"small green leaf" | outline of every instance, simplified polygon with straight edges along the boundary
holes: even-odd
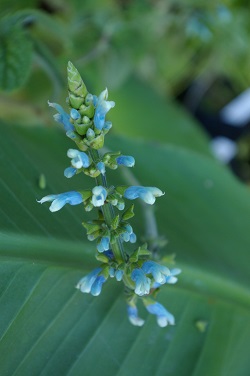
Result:
[[[93,233],[94,232],[98,231],[100,228],[100,226],[96,224],[86,222],[82,222],[83,227],[87,230],[87,235],[89,235]]]
[[[115,216],[111,223],[111,228],[115,230],[115,228],[116,230],[119,224],[120,218],[118,214],[117,216]]]
[[[122,220],[126,220],[125,221],[130,219],[131,218],[135,215],[134,212],[134,204],[132,204],[132,206],[125,211],[122,215]]]

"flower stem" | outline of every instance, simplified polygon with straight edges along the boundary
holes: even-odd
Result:
[[[111,248],[116,260],[119,263],[126,261],[125,253],[123,247],[121,240],[117,238],[114,243],[111,244]],[[105,203],[101,208],[106,223],[108,227],[110,227],[113,219],[114,219],[115,215],[114,209],[113,206],[109,203]],[[96,176],[96,181],[97,185],[100,185],[107,189],[108,188],[106,176],[101,174],[97,177]],[[97,164],[100,160],[99,153],[98,151],[93,149],[89,149],[89,152],[92,159],[95,164]]]

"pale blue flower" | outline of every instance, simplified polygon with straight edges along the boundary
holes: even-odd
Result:
[[[97,277],[92,285],[91,290],[91,294],[94,296],[98,296],[101,292],[103,283],[107,282],[106,281],[106,277],[105,279],[104,275],[99,275],[101,276],[97,276]]]
[[[105,236],[103,237],[102,237],[100,241],[97,245],[97,248],[98,252],[103,253],[101,252],[108,251],[110,247],[110,245],[109,247],[110,243],[110,238],[109,236]]]
[[[143,270],[145,274],[152,274],[154,278],[155,281],[160,284],[164,284],[166,281],[166,277],[169,276],[170,276],[170,272],[168,268],[153,261],[147,261],[145,262],[144,262],[141,268]]]
[[[136,236],[136,234],[132,232],[132,233],[125,232],[121,234],[121,239],[126,242],[135,243],[137,239]]]
[[[102,270],[100,267],[93,270],[93,271],[81,279],[78,283],[76,287],[78,289],[82,292],[85,293],[90,293],[92,286],[96,279],[98,275]]]
[[[118,157],[117,156],[116,160],[119,165],[123,165],[127,167],[133,167],[135,164],[135,160],[132,156],[128,156],[122,155]]]
[[[103,270],[100,267],[95,269],[90,273],[79,281],[76,287],[78,289],[82,292],[85,293],[90,293],[94,296],[98,296],[101,292],[103,283],[106,282],[106,278],[101,274],[100,276],[100,272]]]
[[[178,280],[179,279],[175,276],[178,275],[181,273],[181,269],[179,269],[175,268],[175,269],[170,270],[170,274],[167,276],[165,276],[165,278],[164,285],[165,283],[170,284],[175,284]],[[161,286],[161,283],[159,283],[155,282],[152,287],[155,288],[157,288]]]
[[[136,243],[137,238],[135,233],[131,233],[133,234],[130,234],[130,237],[129,242],[133,244],[134,243]]]
[[[114,267],[109,267],[109,275],[111,278],[115,277],[115,272],[116,272]]]
[[[117,209],[121,211],[124,210],[125,206],[125,203],[121,201],[118,201],[117,206],[116,204]]]
[[[106,170],[105,169],[105,164],[102,162],[98,162],[96,166],[99,171],[100,171],[102,175],[105,175]]]
[[[98,98],[97,105],[95,112],[94,119],[94,124],[97,129],[102,130],[105,124],[105,117],[108,111],[115,106],[115,102],[111,101],[107,101],[108,95],[108,91],[106,88],[100,95]]]
[[[146,295],[149,294],[151,281],[145,274],[141,269],[137,268],[133,270],[131,274],[131,278],[135,283],[136,287],[135,288],[135,293],[140,296]]]
[[[77,169],[86,168],[90,166],[90,162],[89,158],[87,154],[76,149],[69,149],[67,153],[67,155],[70,159],[71,157],[71,163],[73,167]]]
[[[138,311],[136,306],[128,305],[127,307],[128,317],[130,322],[135,326],[139,326],[139,327],[143,326],[143,325],[145,321],[138,316]]]
[[[117,270],[115,273],[115,277],[117,281],[121,281],[123,277],[124,271],[122,270]]]
[[[112,128],[112,122],[110,121],[105,121],[104,125],[103,130],[108,131]]]
[[[95,138],[95,131],[94,133],[93,129],[89,128],[87,131],[86,135],[87,139],[91,141],[91,140]]]
[[[155,187],[148,187],[136,186],[132,186],[128,188],[127,188],[124,193],[124,197],[131,200],[138,198],[140,198],[146,203],[152,205],[155,201],[155,197],[159,197],[165,194],[159,189]]]
[[[59,194],[54,194],[43,197],[40,201],[36,201],[42,204],[45,202],[52,202],[51,207],[50,205],[49,209],[51,212],[55,212],[61,209],[64,205],[68,204],[73,205],[77,205],[83,202],[83,198],[81,194],[79,192],[73,191],[69,191],[71,192],[67,192]]]
[[[58,111],[58,114],[53,115],[54,119],[58,122],[62,124],[63,124],[64,128],[66,132],[75,130],[73,125],[70,121],[70,115],[68,115],[60,105],[56,103],[52,103],[48,101],[49,106],[50,106],[54,108]]]
[[[175,324],[175,320],[173,315],[165,309],[165,307],[160,304],[161,303],[156,302],[152,304],[147,304],[146,302],[145,306],[149,313],[156,315],[158,325],[161,327],[164,327],[168,325],[168,324],[173,325]]]
[[[92,203],[95,207],[99,207],[103,205],[104,205],[105,201],[107,197],[107,192],[105,188],[101,186],[97,186],[92,189],[93,196],[92,197]]]
[[[77,170],[77,169],[73,167],[69,167],[64,170],[64,175],[66,178],[70,178],[74,176],[76,174]]]
[[[81,118],[81,116],[79,112],[75,109],[71,109],[70,113],[70,117],[74,120],[77,120]]]

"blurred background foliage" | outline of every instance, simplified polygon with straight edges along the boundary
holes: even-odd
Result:
[[[218,113],[225,105],[248,87],[250,80],[250,28],[248,3],[243,0],[214,1],[190,0],[104,0],[46,0],[1,0],[0,5],[0,80],[1,159],[6,162],[1,165],[0,268],[0,301],[1,305],[0,346],[0,375],[82,375],[83,368],[86,375],[100,374],[109,375],[247,376],[249,372],[250,305],[249,286],[249,225],[250,201],[249,189],[235,178],[227,168],[216,161],[211,152],[210,138],[225,134],[238,143],[238,151],[230,166],[245,183],[250,181],[250,146],[249,127],[233,128],[221,123]],[[160,233],[170,242],[161,254],[177,254],[177,263],[183,270],[178,285],[163,290],[160,300],[175,314],[177,325],[164,331],[157,327],[151,317],[142,329],[131,327],[125,315],[125,305],[122,299],[120,286],[110,283],[98,299],[76,293],[73,286],[80,277],[92,269],[94,246],[86,243],[81,225],[83,213],[80,208],[67,208],[53,217],[46,208],[38,206],[35,199],[49,193],[66,191],[82,184],[79,176],[69,181],[63,178],[62,170],[67,166],[66,149],[72,146],[54,121],[46,100],[65,104],[66,88],[66,65],[70,59],[80,71],[90,92],[98,93],[107,86],[116,106],[110,115],[114,128],[107,145],[113,151],[119,146],[124,153],[136,156],[135,176],[141,184],[158,186],[168,193],[155,208]],[[138,209],[137,219],[133,225],[142,240],[146,238],[143,211]],[[114,178],[125,183],[128,177],[118,173]],[[47,181],[42,188],[38,183],[42,173]],[[20,342],[18,351],[11,351],[17,338]]]
[[[98,89],[108,86],[110,90],[119,90],[130,77],[137,77],[151,88],[170,98],[177,98],[188,90],[185,100],[192,109],[198,106],[207,92],[212,88],[212,94],[203,101],[205,106],[218,110],[237,94],[243,90],[250,79],[249,22],[249,13],[243,1],[228,0],[224,2],[188,0],[171,1],[159,0],[144,1],[136,0],[76,1],[53,1],[24,0],[20,2],[3,0],[0,6],[1,17],[0,32],[1,37],[0,52],[0,86],[2,90],[0,101],[1,118],[16,117],[17,122],[26,124],[43,123],[48,113],[46,106],[47,99],[58,99],[65,88],[65,67],[68,60],[72,60],[82,73],[90,87]],[[11,102],[11,115],[7,109]]]

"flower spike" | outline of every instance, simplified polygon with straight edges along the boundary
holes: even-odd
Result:
[[[165,309],[163,305],[151,299],[163,285],[174,285],[177,281],[177,276],[181,271],[177,268],[169,270],[166,266],[161,264],[155,251],[154,255],[146,243],[136,248],[137,237],[129,221],[134,215],[134,205],[126,208],[127,200],[134,200],[138,198],[152,206],[155,202],[156,198],[165,195],[158,187],[130,186],[108,186],[106,173],[108,169],[116,170],[120,166],[135,167],[135,160],[133,156],[123,154],[119,151],[100,151],[105,143],[105,138],[112,127],[112,123],[106,119],[110,110],[115,106],[115,101],[108,101],[108,89],[103,90],[98,97],[88,92],[80,74],[74,65],[70,61],[67,68],[68,76],[68,94],[67,103],[70,108],[66,112],[60,104],[48,102],[49,106],[54,108],[57,112],[54,116],[55,120],[63,125],[67,136],[74,144],[67,152],[71,165],[64,170],[64,177],[70,178],[81,173],[88,176],[88,180],[95,179],[95,183],[85,189],[78,189],[64,193],[47,195],[37,202],[41,203],[50,202],[49,211],[54,212],[58,211],[67,204],[74,206],[82,203],[86,212],[95,211],[98,215],[89,221],[82,222],[88,241],[95,241],[95,258],[99,262],[99,266],[80,279],[76,287],[81,293],[88,293],[94,296],[100,295],[104,284],[109,277],[119,283],[124,284],[126,297],[128,318],[131,324],[140,327],[144,324],[144,320],[138,316],[137,301],[141,299],[147,311],[151,314],[155,315],[159,326],[174,325],[174,316]],[[131,243],[129,248],[127,243]]]

